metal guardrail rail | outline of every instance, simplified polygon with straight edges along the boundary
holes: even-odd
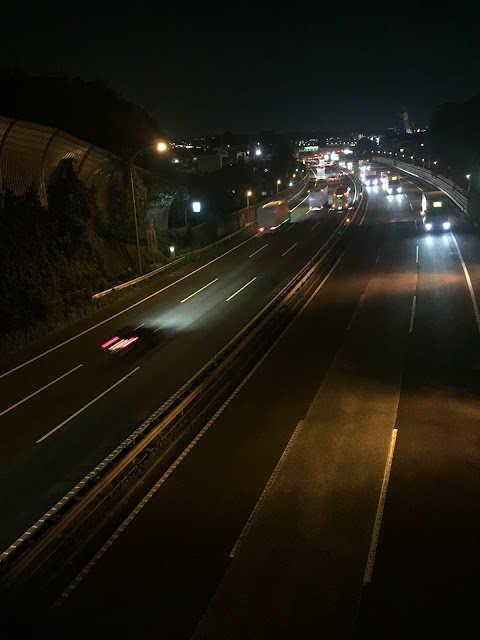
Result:
[[[459,207],[462,212],[468,214],[467,197],[453,182],[442,176],[433,174],[431,171],[405,163],[387,158],[382,157],[375,159],[375,161],[393,166],[403,172],[418,178],[431,185],[445,192],[448,197]]]
[[[150,417],[19,538],[0,555],[0,570],[4,577],[28,572],[41,555],[50,554],[57,541],[59,545],[70,535],[69,531],[88,517],[87,511],[95,506],[111,485],[126,473],[127,469],[140,460],[140,455],[156,441],[160,442],[188,417],[188,413],[194,409],[198,412],[198,405],[202,398],[214,396],[213,390],[228,371],[248,350],[254,348],[255,355],[267,336],[272,335],[291,321],[292,315],[289,309],[289,303],[318,270],[328,268],[337,258],[341,243],[348,240],[348,232],[358,221],[365,207],[365,199],[362,195],[353,213],[347,213],[328,239],[297,275],[226,345]]]
[[[169,268],[178,264],[183,261],[188,257],[198,255],[221,244],[226,241],[231,239],[249,227],[254,224],[255,220],[246,223],[243,227],[211,244],[205,247],[193,250],[186,253],[177,259],[154,270],[148,273],[100,292],[92,295],[92,300],[98,299],[112,293],[134,285],[152,277]],[[276,198],[283,197],[291,200],[304,192],[307,187],[309,178],[308,174],[295,185],[271,197],[256,204],[255,206],[260,206]],[[241,214],[242,210],[235,213]],[[293,188],[300,187],[295,191]]]

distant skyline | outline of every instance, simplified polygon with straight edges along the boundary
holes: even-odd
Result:
[[[437,3],[434,14],[412,3],[386,7],[381,3],[357,8],[358,16],[343,4],[341,12],[332,5],[282,11],[279,4],[243,4],[233,9],[223,3],[185,3],[168,5],[141,1],[134,3],[89,0],[72,6],[53,2],[34,3],[20,0],[3,7],[0,31],[0,65],[19,68],[34,74],[79,76],[85,79],[105,78],[111,87],[149,112],[172,137],[213,134],[227,130],[238,132],[323,130],[327,131],[377,129],[395,126],[403,106],[407,107],[412,122],[417,126],[426,126],[435,107],[444,101],[463,102],[479,92],[478,73],[479,56],[473,15],[442,9],[442,3]]]

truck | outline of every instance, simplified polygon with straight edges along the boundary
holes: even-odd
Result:
[[[328,203],[328,188],[327,184],[324,184],[309,193],[308,200],[309,208],[314,210],[323,209],[324,205]]]
[[[334,191],[331,198],[330,209],[332,211],[344,211],[352,208],[352,199],[351,188],[347,186],[341,186]]]
[[[280,200],[278,201],[271,201],[262,206],[257,208],[257,227],[259,232],[273,232],[282,224],[289,220],[290,214],[288,202]]]

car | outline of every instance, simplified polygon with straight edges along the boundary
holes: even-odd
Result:
[[[158,330],[150,326],[146,326],[144,322],[143,324],[136,326],[126,326],[115,332],[116,333],[101,344],[101,348],[111,357],[115,357],[133,352],[138,353],[142,353],[156,345],[159,337]]]
[[[402,192],[402,188],[399,177],[397,176],[391,176],[385,186],[388,195],[392,195],[401,193]]]
[[[451,227],[451,223],[449,218],[445,211],[441,209],[434,209],[423,216],[423,226],[427,232],[442,232],[449,231]]]
[[[378,186],[379,184],[379,178],[376,173],[377,172],[371,172],[369,173],[365,173],[363,179],[363,183],[367,186]]]

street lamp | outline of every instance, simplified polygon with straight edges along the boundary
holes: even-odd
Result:
[[[414,159],[414,156],[413,155],[411,156],[412,164],[413,166],[414,161],[413,163]]]
[[[161,153],[167,151],[168,145],[164,141],[160,141],[155,145],[151,145],[147,147],[141,149],[134,153],[130,158],[130,174],[132,195],[132,199],[134,215],[136,235],[136,239],[138,260],[138,270],[140,275],[142,275],[142,270],[140,249],[139,238],[137,214],[136,205],[134,181],[133,172],[133,162],[135,158],[146,150],[155,148]]]
[[[184,216],[185,214],[185,228],[187,228],[187,212],[190,205],[190,203],[192,207],[192,211],[195,213],[200,213],[201,209],[201,203],[198,201],[193,201],[191,204],[190,202],[186,204]]]
[[[251,190],[249,190],[246,192],[247,204],[247,209],[250,205],[249,203],[250,201],[250,197],[253,195]]]
[[[279,179],[278,178],[276,182],[277,188],[277,194],[279,191],[279,187],[281,183],[281,180]]]

